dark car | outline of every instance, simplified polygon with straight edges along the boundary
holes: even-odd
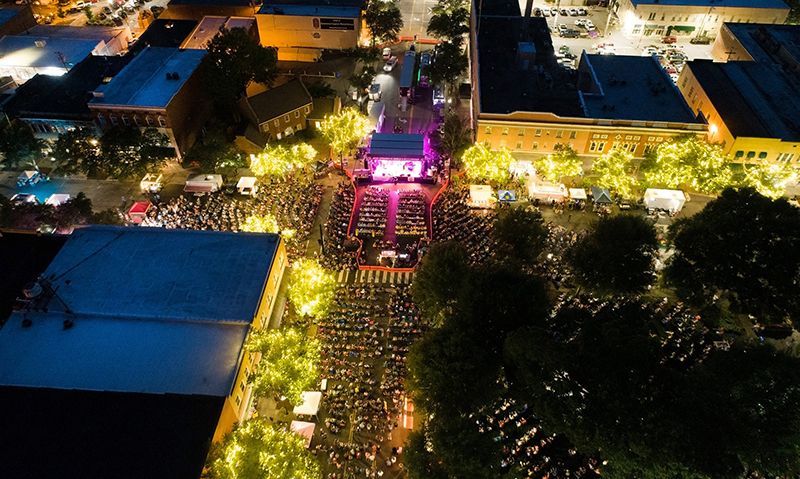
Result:
[[[572,29],[567,29],[561,33],[561,36],[565,38],[579,38],[580,36],[580,32],[576,30]]]
[[[160,15],[165,10],[164,7],[158,6],[152,6],[150,9],[152,13],[155,18],[158,18]]]

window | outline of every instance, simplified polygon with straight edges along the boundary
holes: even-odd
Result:
[[[654,150],[655,146],[656,145],[650,144],[646,144],[644,148],[644,153],[647,154],[648,154]]]
[[[590,147],[589,150],[593,152],[595,151],[599,151],[598,148],[598,142],[593,141],[590,143]]]
[[[276,119],[275,121],[274,119],[274,123],[273,121],[275,127],[279,127],[280,125],[280,120]]]
[[[239,395],[237,394],[235,398],[235,401],[238,407],[239,406],[241,405],[241,399]]]
[[[540,129],[536,129],[535,131],[535,135],[536,137],[540,137],[542,134],[542,130]]]
[[[305,113],[308,114],[310,113],[310,107],[308,106],[307,105],[304,109]]]
[[[576,139],[576,133],[575,131],[571,131],[569,134],[569,139]]]
[[[98,124],[102,127],[105,127],[106,123],[106,119],[104,115],[102,114],[98,114],[97,117]]]
[[[290,120],[290,118],[288,114],[284,115],[284,122],[287,122],[287,124]]]
[[[520,141],[516,143],[516,148],[517,150],[521,150],[523,147],[523,143]]]
[[[485,134],[487,135],[491,135],[492,133],[492,128],[491,126],[487,126],[485,129]]]
[[[793,158],[794,154],[788,153],[778,154],[778,160],[781,161],[789,163]]]
[[[763,151],[759,153],[758,157],[761,159],[763,159],[767,158],[767,152],[763,152]]]
[[[539,147],[539,146],[538,142],[533,142],[532,147],[533,150],[537,150]]]
[[[128,116],[124,114],[122,116],[121,114],[121,119],[124,126],[130,126],[130,120]]]
[[[563,136],[563,130],[557,130],[555,136],[557,138],[562,138]]]
[[[319,121],[315,121],[315,128],[320,128],[320,126],[321,122]]]
[[[133,117],[133,119],[135,126],[139,127],[143,126],[141,124],[141,120],[139,116],[140,115],[134,114]]]
[[[517,135],[520,136],[524,136],[525,134],[525,130],[521,128],[517,130],[519,131],[518,132]]]
[[[648,20],[655,20],[656,12],[651,12],[649,15]]]
[[[637,35],[641,33],[641,25],[636,25],[632,30],[632,34],[635,35]]]
[[[635,153],[636,147],[637,149],[637,144],[635,143],[630,143],[627,149],[630,153]]]
[[[735,158],[741,158],[744,154],[745,153],[741,150],[740,150],[735,153]]]
[[[755,156],[755,152],[753,151],[749,151],[747,154],[747,158],[750,159],[754,158]]]
[[[300,117],[300,113],[299,110],[298,110],[294,112],[295,118],[299,118]]]
[[[244,380],[239,383],[240,387],[240,389],[243,393],[245,390],[245,384]]]
[[[148,114],[145,118],[146,125],[149,126],[153,126],[153,118],[149,115]]]
[[[600,135],[600,138],[603,139],[607,139],[608,137],[608,135],[606,134]]]
[[[502,135],[507,135],[509,134],[509,130],[508,128],[504,128],[502,131]]]
[[[119,122],[119,120],[117,116],[113,114],[111,114],[110,117],[110,121],[113,126],[117,126]]]
[[[160,127],[166,127],[167,125],[167,123],[165,117],[161,116],[159,116],[158,119],[158,123]]]

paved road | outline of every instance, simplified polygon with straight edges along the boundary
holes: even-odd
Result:
[[[412,39],[416,36],[418,40],[422,40],[429,39],[426,30],[431,14],[431,9],[437,2],[437,0],[399,0],[397,4],[403,16],[404,25],[400,33],[401,39],[405,40]]]

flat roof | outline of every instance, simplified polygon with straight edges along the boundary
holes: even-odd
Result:
[[[800,25],[776,24],[730,23],[725,23],[723,27],[729,30],[734,37],[740,42],[755,61],[762,62],[778,63],[782,60],[775,57],[776,53],[780,55],[788,55],[796,62],[800,62]],[[781,46],[778,52],[773,49],[776,44]]]
[[[182,48],[187,48],[206,49],[209,42],[223,29],[242,28],[248,31],[255,23],[255,18],[216,16],[205,16],[188,36],[182,46]]]
[[[224,401],[221,397],[105,393],[65,390],[0,387],[0,422],[3,426],[3,437],[0,458],[4,477],[18,479],[80,478],[85,479],[196,479],[200,476]]]
[[[21,13],[22,9],[20,8],[15,8],[11,5],[3,5],[0,9],[0,24],[3,24],[9,21]]]
[[[133,51],[137,52],[147,47],[162,47],[177,48],[181,46],[198,24],[197,20],[181,19],[164,19],[160,18],[153,21],[143,33],[139,36],[139,40],[132,48]]]
[[[277,1],[265,0],[257,13],[264,14],[307,16],[323,16],[349,18],[358,18],[364,5],[364,0],[275,0]]]
[[[86,25],[79,27],[68,25],[48,25],[37,25],[27,30],[24,35],[32,35],[46,37],[56,37],[77,38],[103,40],[107,42],[128,30],[127,27],[114,27],[94,25]]]
[[[588,54],[583,52],[578,74],[587,76],[597,81],[600,91],[595,93],[581,93],[587,117],[628,120],[691,123],[700,123],[670,78],[653,57]]]
[[[797,82],[775,64],[743,61],[739,62],[717,63],[707,60],[695,60],[687,64],[727,127],[734,136],[769,138],[777,138],[794,141],[800,140],[800,118],[797,113],[800,109],[800,99],[797,95],[798,87]]]
[[[98,39],[90,39],[63,37],[27,36],[12,36],[8,35],[0,38],[0,67],[26,67],[43,68],[52,67],[63,71],[65,64],[68,69],[85,59],[102,41]]]
[[[198,321],[222,321],[249,324],[257,311],[263,288],[270,271],[280,238],[274,234],[237,233],[136,227],[132,228],[92,226],[76,230],[44,273],[65,303],[77,314],[114,317]]]
[[[641,5],[649,5],[653,4],[675,6],[692,6],[728,8],[732,7],[745,8],[760,8],[789,9],[789,6],[781,0],[631,0],[634,6]]]
[[[381,157],[421,158],[424,154],[424,135],[419,134],[374,133],[370,142],[369,154],[372,156]]]
[[[206,50],[157,47],[147,47],[137,54],[125,68],[107,84],[99,86],[96,91],[103,95],[92,98],[90,105],[114,105],[165,108],[198,67],[206,54]],[[167,74],[177,73],[178,78],[167,78]]]

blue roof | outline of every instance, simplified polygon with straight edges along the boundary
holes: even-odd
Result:
[[[331,17],[348,18],[358,18],[365,0],[265,0],[259,10],[258,14],[290,15],[299,16]]]
[[[198,67],[207,51],[199,49],[186,49],[159,47],[148,47],[138,53],[134,59],[108,83],[97,88],[96,92],[100,94],[89,102],[93,105],[112,105],[146,107],[165,108]],[[176,73],[177,78],[167,76]]]
[[[418,134],[374,133],[370,142],[369,155],[377,157],[423,158],[424,153],[424,135]]]
[[[639,5],[648,5],[652,4],[678,6],[726,7],[759,8],[789,9],[788,5],[781,0],[631,0],[634,6]]]
[[[51,67],[63,70],[65,62],[68,68],[80,62],[89,56],[101,44],[102,40],[64,37],[52,37],[28,35],[14,36],[9,35],[0,38],[0,66],[7,68],[18,67],[29,67],[44,68]]]
[[[11,8],[8,6],[3,6],[0,10],[0,25],[4,24],[15,17],[20,13],[20,9]]]

